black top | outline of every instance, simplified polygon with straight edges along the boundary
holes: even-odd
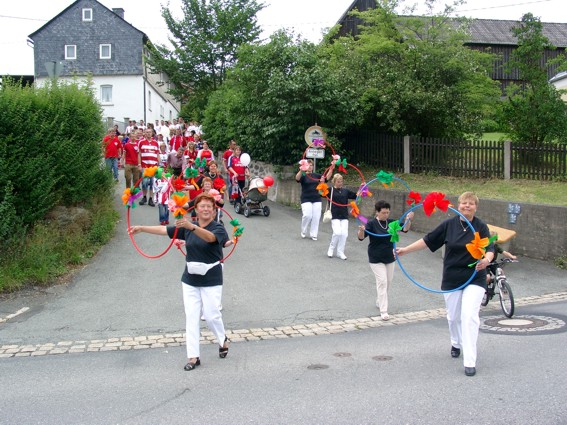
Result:
[[[331,193],[328,194],[330,198],[332,194],[332,201],[335,203],[331,203],[331,213],[333,219],[348,219],[348,208],[347,204],[349,199],[356,199],[356,193],[343,187],[339,189],[335,188],[331,189]]]
[[[298,182],[301,184],[301,203],[310,202],[321,202],[321,196],[319,192],[316,188],[319,184],[322,176],[321,174],[313,173],[307,175],[303,172]]]
[[[208,230],[216,236],[216,241],[212,243],[207,242],[187,229],[179,228],[175,238],[186,241],[186,262],[200,262],[210,264],[222,260],[223,256],[222,248],[229,238],[224,226],[216,221],[212,221],[204,229]],[[222,268],[222,264],[218,265],[210,269],[205,275],[189,274],[186,265],[181,279],[183,283],[197,287],[213,286],[222,285],[223,281]],[[175,226],[167,226],[168,236],[172,239],[176,228]]]
[[[432,253],[445,244],[445,254],[443,264],[443,275],[441,289],[446,290],[456,289],[467,281],[472,275],[475,269],[474,266],[470,267],[468,265],[478,261],[472,257],[466,248],[466,244],[474,240],[474,234],[468,225],[458,215],[443,222],[431,232],[424,236],[424,241]],[[474,217],[471,223],[475,230],[479,233],[481,238],[490,237],[488,226],[478,218]],[[480,270],[476,274],[470,284],[474,284],[486,288],[486,270]],[[494,245],[490,244],[486,249],[487,252],[494,252]]]
[[[376,234],[386,234],[389,236],[375,236],[366,232],[364,234],[364,238],[368,237],[369,239],[368,251],[369,263],[375,264],[380,263],[388,264],[395,261],[393,250],[393,244],[390,240],[392,236],[388,234],[388,228],[389,224],[396,220],[390,219],[386,221],[380,221],[376,218],[368,221],[367,225],[365,226],[367,231]]]

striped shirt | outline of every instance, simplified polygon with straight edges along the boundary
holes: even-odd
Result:
[[[158,143],[153,139],[149,140],[145,139],[141,139],[138,144],[139,151],[141,160],[141,164],[142,168],[147,168],[159,165],[158,164],[158,157],[160,150]]]

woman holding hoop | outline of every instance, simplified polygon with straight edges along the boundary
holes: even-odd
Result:
[[[471,223],[472,227],[459,215],[444,221],[439,226],[419,240],[406,247],[396,248],[396,254],[400,256],[419,250],[428,248],[433,252],[445,245],[445,251],[441,289],[448,292],[444,293],[451,344],[451,357],[459,358],[462,348],[465,371],[466,376],[474,376],[476,372],[477,344],[480,322],[479,315],[480,305],[486,290],[486,268],[492,261],[494,257],[494,245],[490,244],[486,249],[484,257],[475,264],[476,274],[469,284],[462,289],[454,291],[471,277],[473,270],[469,265],[477,261],[470,254],[465,246],[474,239],[473,228],[483,238],[490,237],[488,226],[475,216],[479,201],[478,197],[472,192],[465,192],[458,198],[458,212]]]
[[[383,200],[378,200],[375,205],[375,218],[369,221],[366,226],[360,225],[358,229],[358,239],[362,241],[369,236],[368,254],[370,267],[375,277],[377,294],[376,305],[379,308],[382,320],[387,321],[390,317],[388,313],[388,291],[392,284],[395,266],[394,247],[388,232],[389,224],[395,220],[389,218],[391,205]],[[413,212],[409,212],[401,232],[407,232],[411,225],[411,220],[413,217]]]
[[[225,358],[228,353],[228,341],[219,308],[221,304],[223,277],[223,271],[221,261],[223,257],[222,248],[230,241],[223,225],[213,220],[216,215],[214,198],[210,195],[204,193],[197,196],[195,200],[195,208],[198,220],[194,222],[187,218],[183,218],[176,221],[175,226],[131,226],[128,230],[130,234],[136,234],[142,232],[173,238],[177,227],[176,239],[186,240],[186,260],[187,264],[181,277],[186,320],[186,341],[188,362],[183,369],[189,372],[200,365],[200,316],[201,310],[209,328],[216,335],[219,345],[219,358]]]
[[[302,213],[301,230],[301,237],[306,238],[308,226],[310,231],[309,233],[312,240],[317,241],[319,224],[321,216],[322,206],[321,195],[317,189],[319,184],[328,180],[332,174],[335,167],[333,162],[325,176],[313,172],[313,159],[308,159],[308,168],[305,172],[300,168],[295,177],[296,181],[301,184],[301,197],[300,197]]]

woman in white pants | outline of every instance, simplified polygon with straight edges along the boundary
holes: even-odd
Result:
[[[322,204],[321,196],[317,188],[319,183],[327,181],[335,167],[334,162],[331,166],[325,176],[317,173],[313,173],[313,162],[310,158],[308,161],[309,165],[308,169],[304,171],[300,169],[295,176],[295,180],[301,184],[301,207],[302,211],[301,232],[301,237],[306,238],[309,228],[309,235],[312,240],[316,241],[318,236],[319,221],[321,216]]]
[[[349,221],[348,218],[348,203],[349,199],[356,199],[356,193],[343,187],[344,181],[342,175],[337,173],[333,177],[332,182],[333,186],[329,198],[331,212],[332,216],[331,224],[332,228],[332,235],[330,245],[327,253],[328,257],[332,258],[336,249],[337,256],[342,260],[346,260],[345,249],[348,232]]]
[[[451,354],[452,358],[458,358],[463,350],[463,359],[466,376],[472,376],[476,375],[477,343],[480,321],[479,314],[481,301],[486,290],[486,268],[492,261],[494,257],[494,245],[490,244],[486,249],[484,257],[476,263],[474,268],[477,272],[469,284],[462,290],[444,293],[451,343]],[[457,289],[471,278],[474,269],[468,266],[476,261],[466,249],[466,244],[471,242],[474,238],[471,228],[459,215],[442,222],[439,226],[419,240],[406,247],[396,249],[397,255],[404,255],[408,253],[427,248],[434,251],[445,245],[445,254],[443,264],[442,290],[449,291]],[[458,198],[458,210],[472,225],[481,238],[486,238],[490,236],[488,226],[475,216],[479,201],[477,196],[471,192],[465,192]]]
[[[188,362],[183,368],[187,371],[191,371],[201,364],[200,359],[200,316],[202,312],[209,328],[216,336],[219,344],[219,358],[225,358],[228,353],[228,342],[219,306],[221,305],[223,276],[221,261],[223,257],[222,248],[230,243],[227,233],[223,225],[214,220],[216,213],[215,200],[211,195],[203,193],[197,196],[195,200],[196,222],[191,221],[189,217],[177,220],[174,226],[133,226],[129,228],[129,233],[134,234],[142,232],[173,237],[177,228],[176,239],[186,240],[186,259],[187,265],[182,276],[183,299],[186,317],[186,341]]]

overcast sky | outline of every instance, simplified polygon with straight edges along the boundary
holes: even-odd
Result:
[[[75,1],[71,0],[24,0],[20,1],[0,0],[0,49],[2,59],[0,63],[0,74],[25,75],[33,75],[33,49],[27,45],[27,37]],[[262,38],[267,38],[271,33],[280,28],[292,28],[297,33],[314,42],[318,42],[321,38],[322,30],[333,26],[352,3],[352,0],[263,0],[267,7],[258,14],[259,23],[263,30]],[[464,16],[488,19],[504,19],[519,20],[524,13],[530,12],[539,17],[544,22],[567,22],[567,0],[469,0],[466,5],[460,7],[460,15]],[[109,9],[120,7],[125,10],[125,20],[146,34],[154,43],[167,43],[168,32],[160,13],[161,7],[167,0],[98,0]],[[179,10],[181,0],[169,0],[171,11]]]

